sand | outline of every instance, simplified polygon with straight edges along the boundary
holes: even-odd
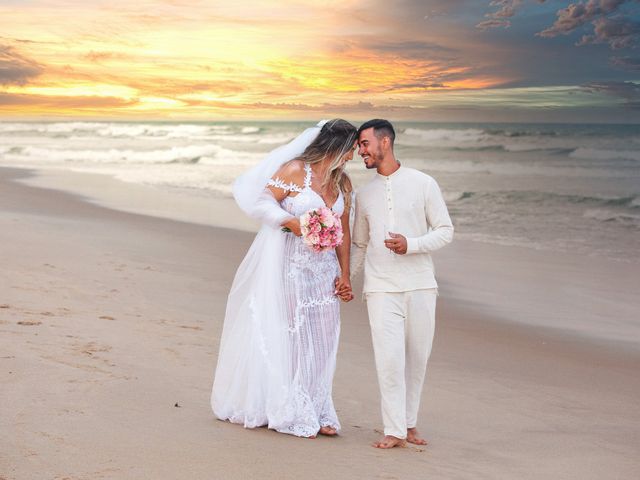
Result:
[[[359,299],[343,306],[343,327],[333,396],[344,428],[338,438],[301,439],[262,429],[250,430],[215,420],[208,404],[227,292],[237,266],[252,239],[252,233],[188,221],[160,217],[118,210],[65,192],[26,185],[16,180],[30,174],[24,170],[0,169],[0,307],[2,400],[0,410],[0,479],[146,479],[361,478],[365,479],[426,478],[451,479],[627,479],[636,477],[640,467],[640,350],[635,333],[638,275],[634,266],[519,249],[456,241],[436,256],[441,289],[436,336],[418,426],[431,445],[382,451],[370,447],[381,428],[378,393],[365,308]],[[154,189],[137,190],[148,205],[173,205]]]

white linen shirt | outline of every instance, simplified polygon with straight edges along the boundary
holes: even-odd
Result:
[[[355,275],[364,263],[365,268],[363,293],[374,292],[397,292],[437,288],[433,263],[430,253],[452,241],[454,229],[438,184],[431,176],[417,170],[402,166],[388,177],[377,173],[374,178],[356,192],[355,213],[352,241],[351,273]],[[407,237],[407,253],[402,255],[396,254],[384,246],[385,232],[399,233]]]

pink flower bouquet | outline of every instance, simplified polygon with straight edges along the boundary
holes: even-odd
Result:
[[[340,217],[330,209],[326,207],[321,207],[307,212],[300,217],[300,222],[303,242],[313,250],[319,252],[328,249],[332,249],[342,244],[343,234]]]

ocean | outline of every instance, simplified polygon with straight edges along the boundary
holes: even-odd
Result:
[[[605,257],[625,262],[640,263],[640,125],[502,124],[461,124],[398,122],[395,152],[402,164],[428,173],[437,180],[443,192],[456,228],[456,237],[495,244],[521,246],[537,249]],[[233,179],[259,161],[266,152],[286,142],[313,122],[70,122],[0,122],[0,164],[13,167],[50,168],[106,174],[127,182],[147,184],[214,197],[230,197]],[[347,169],[356,187],[365,183],[372,176],[356,154]]]

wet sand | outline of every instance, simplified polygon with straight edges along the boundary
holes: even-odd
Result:
[[[640,466],[640,390],[638,338],[623,342],[590,329],[583,336],[578,329],[583,312],[620,318],[633,307],[632,289],[612,286],[635,279],[634,269],[587,265],[587,272],[571,259],[542,262],[540,253],[457,241],[436,255],[441,290],[434,350],[430,361],[419,426],[431,445],[382,451],[369,447],[381,430],[378,395],[365,307],[358,299],[343,306],[343,327],[333,396],[344,429],[338,438],[301,439],[262,429],[250,430],[215,420],[208,404],[227,292],[236,268],[253,238],[251,233],[116,210],[64,192],[24,185],[13,180],[28,174],[25,170],[0,169],[0,307],[2,400],[0,410],[0,479],[162,479],[343,478],[388,479],[413,477],[455,479],[634,478]],[[561,329],[535,325],[534,316],[556,311]],[[601,285],[628,303],[601,301],[591,289]],[[569,299],[564,307],[541,309],[539,302],[555,296]],[[555,282],[567,291],[561,296]]]

